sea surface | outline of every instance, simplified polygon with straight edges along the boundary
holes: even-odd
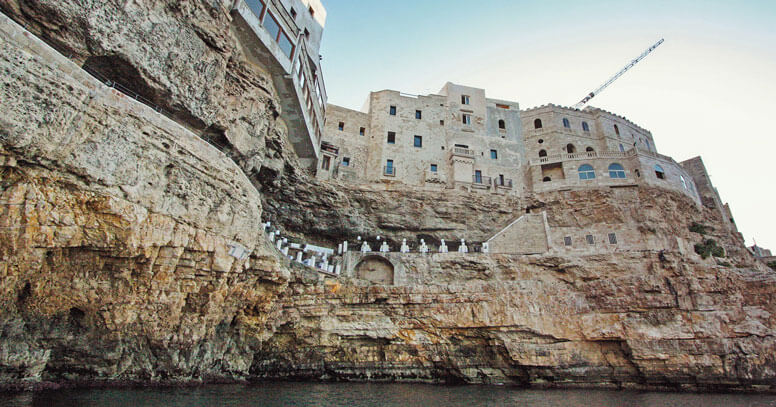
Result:
[[[664,407],[668,406],[729,407],[776,407],[776,395],[752,394],[708,394],[591,390],[531,390],[493,386],[448,386],[415,384],[295,383],[282,382],[245,385],[210,385],[198,387],[118,389],[57,390],[32,393],[0,394],[0,407],[39,406],[53,407],[62,406],[128,406],[132,407],[155,406],[186,407],[209,406],[246,407],[269,406],[347,406],[351,407],[416,406],[422,407],[443,406],[447,407],[514,406],[550,407],[558,406],[612,407]]]

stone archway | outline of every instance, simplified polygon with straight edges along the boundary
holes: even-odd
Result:
[[[368,256],[361,260],[355,267],[355,274],[357,278],[369,281],[377,284],[392,285],[394,284],[394,265],[387,259],[381,256]]]

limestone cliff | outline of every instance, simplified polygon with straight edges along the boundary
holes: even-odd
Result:
[[[114,383],[276,378],[490,382],[544,385],[653,386],[661,388],[775,390],[775,275],[752,262],[739,236],[729,231],[717,212],[697,207],[680,195],[656,189],[571,191],[539,195],[522,199],[321,183],[301,170],[276,119],[278,102],[266,73],[246,62],[231,32],[229,14],[219,1],[90,1],[0,0],[0,10],[32,31],[33,36],[2,17],[0,68],[0,212],[0,387],[31,387],[54,383]],[[524,212],[546,211],[549,225],[556,228],[602,224],[633,226],[642,239],[667,245],[666,253],[634,250],[591,255],[412,254],[401,257],[409,279],[405,286],[387,286],[350,278],[331,279],[289,264],[267,245],[259,226],[262,216],[308,241],[330,243],[357,235],[436,240],[461,236],[480,241]],[[714,227],[709,233],[728,251],[726,260],[702,259],[670,242],[698,243],[703,237],[689,230],[693,222]],[[100,83],[81,67],[134,88],[146,105]],[[36,36],[57,47],[65,57],[47,47]]]

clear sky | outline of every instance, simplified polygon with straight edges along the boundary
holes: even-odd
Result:
[[[723,201],[729,202],[739,228],[750,245],[754,237],[760,246],[776,249],[776,99],[776,1],[546,1],[492,0],[474,1],[452,0],[324,0],[328,13],[322,48],[324,74],[330,103],[360,110],[370,91],[392,89],[415,94],[436,93],[448,81],[485,89],[488,97],[512,100],[527,108],[547,103],[572,105],[660,38],[666,38],[662,45],[589,104],[620,114],[652,132],[659,152],[681,161],[701,154]]]

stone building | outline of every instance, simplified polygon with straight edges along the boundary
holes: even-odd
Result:
[[[312,168],[316,165],[319,157],[327,96],[321,71],[319,51],[326,17],[326,11],[320,0],[234,0],[231,5],[235,31],[249,61],[269,72],[280,97],[280,119],[286,126],[289,139],[304,166]]]
[[[322,145],[322,159],[316,175],[324,180],[333,178],[357,182],[402,183],[412,187],[462,189],[487,193],[503,193],[523,196],[533,193],[597,187],[625,188],[648,185],[682,192],[700,205],[701,199],[694,177],[697,173],[667,156],[658,153],[651,133],[621,116],[593,107],[580,110],[550,104],[521,111],[518,103],[487,98],[483,89],[447,83],[436,95],[417,96],[390,90],[372,92],[361,112],[329,104]]]

